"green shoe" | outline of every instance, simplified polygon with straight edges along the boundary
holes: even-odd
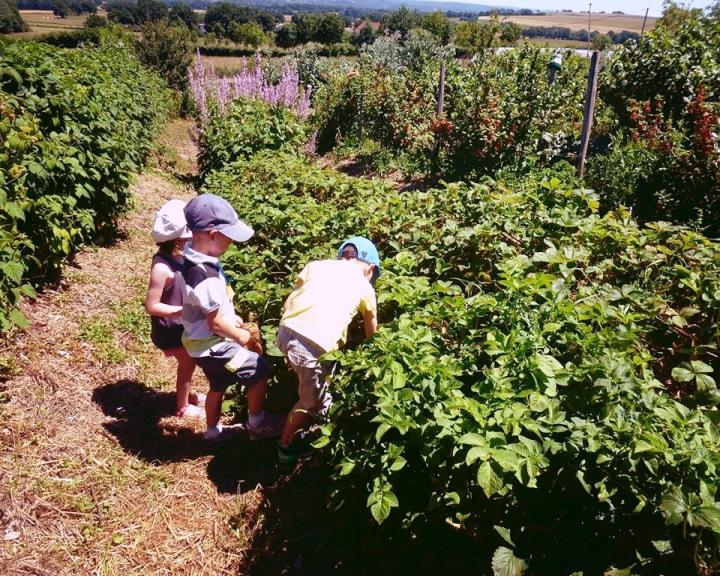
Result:
[[[315,451],[311,444],[311,440],[307,438],[301,438],[289,444],[287,447],[282,447],[278,442],[277,447],[277,453],[279,462],[283,464],[292,464],[302,459],[310,457]]]

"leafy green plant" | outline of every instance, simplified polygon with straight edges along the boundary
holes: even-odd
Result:
[[[260,101],[247,99],[238,99],[229,104],[230,110],[224,115],[214,115],[203,130],[200,143],[199,163],[202,175],[217,169],[237,159],[249,157],[260,150],[267,149],[298,148],[305,143],[306,135],[304,126],[291,111],[282,107],[272,107]]]
[[[391,531],[401,525],[414,532],[448,520],[470,533],[483,534],[488,525],[502,525],[515,534],[512,555],[499,548],[495,566],[530,564],[534,572],[552,573],[557,566],[594,573],[633,562],[638,549],[647,571],[671,561],[651,541],[672,540],[675,550],[694,550],[697,538],[665,526],[662,501],[675,488],[687,496],[716,481],[715,424],[718,316],[720,312],[720,251],[717,245],[688,230],[660,224],[640,229],[624,211],[599,216],[597,197],[589,191],[567,187],[550,173],[514,181],[512,189],[492,180],[473,185],[451,184],[439,190],[400,192],[379,181],[354,178],[312,166],[296,154],[269,151],[237,161],[207,175],[205,190],[224,195],[257,230],[253,242],[229,253],[224,261],[241,309],[266,325],[276,323],[294,275],[309,259],[331,257],[338,240],[353,233],[365,233],[380,245],[385,270],[377,285],[382,328],[370,342],[331,355],[341,366],[332,384],[338,396],[319,444],[335,471],[332,503],[349,513],[365,502],[369,516]],[[709,538],[702,536],[698,562],[713,558]],[[587,547],[600,538],[603,548]],[[552,547],[540,534],[551,534]]]
[[[621,573],[654,574],[717,571],[719,439],[717,409],[719,403],[720,245],[687,228],[660,222],[639,225],[626,208],[601,213],[598,194],[584,188],[565,163],[538,172],[501,161],[507,181],[484,178],[475,183],[444,183],[432,190],[399,190],[384,181],[352,177],[312,164],[277,138],[263,151],[262,123],[246,139],[259,145],[209,164],[202,190],[225,196],[257,231],[252,242],[229,251],[223,261],[240,309],[257,319],[270,334],[298,270],[311,259],[332,258],[338,242],[355,233],[373,238],[383,257],[383,274],[377,283],[380,329],[370,341],[361,342],[351,334],[348,348],[326,356],[340,365],[331,383],[337,397],[316,446],[332,474],[331,508],[355,521],[358,515],[386,535],[427,536],[444,524],[495,547],[495,553],[487,559],[495,574]],[[508,91],[509,117],[523,108],[534,88],[527,86],[521,98]],[[350,95],[361,84],[351,77],[336,80]],[[527,132],[537,134],[542,123],[532,121]],[[534,136],[518,145],[528,152]],[[288,376],[275,358],[279,379]]]
[[[169,92],[159,78],[142,67],[128,50],[128,39],[114,30],[104,30],[102,47],[79,50],[63,50],[35,43],[12,44],[0,47],[2,62],[0,66],[0,268],[0,331],[7,331],[11,325],[23,325],[27,322],[16,308],[20,296],[34,296],[33,287],[56,275],[64,259],[81,245],[90,242],[102,231],[113,227],[115,219],[127,203],[130,175],[142,166],[152,139],[169,108]]]
[[[698,10],[685,10],[670,2],[658,25],[635,44],[626,44],[610,59],[601,77],[600,94],[616,115],[615,139],[608,154],[592,160],[589,172],[589,182],[603,191],[603,197],[608,209],[627,204],[642,221],[662,219],[674,222],[696,224],[715,237],[719,233],[720,149],[720,59],[716,49],[720,36],[720,24],[717,18]]]

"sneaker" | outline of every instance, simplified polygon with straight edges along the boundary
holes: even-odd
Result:
[[[198,393],[191,392],[189,395],[189,403],[196,406],[200,407],[204,407],[206,398],[206,394]]]
[[[262,421],[257,427],[251,427],[248,420],[247,427],[248,433],[251,440],[255,440],[274,437],[280,435],[284,428],[287,417],[287,414],[279,414],[265,413]]]
[[[304,436],[293,442],[286,447],[282,447],[278,442],[277,447],[277,453],[279,462],[283,464],[292,464],[302,459],[310,457],[315,451],[311,444],[312,441],[306,436]]]
[[[206,415],[204,409],[192,404],[187,404],[182,408],[177,410],[176,415],[179,418],[202,418]]]
[[[241,433],[247,428],[242,424],[237,424],[233,425],[223,425],[219,427],[208,428],[203,435],[203,440],[214,442],[220,442],[236,436]]]

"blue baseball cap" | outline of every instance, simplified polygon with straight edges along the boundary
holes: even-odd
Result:
[[[379,254],[374,244],[368,239],[361,236],[346,239],[340,246],[338,252],[338,258],[342,258],[344,249],[350,245],[354,246],[357,252],[357,259],[375,266],[375,270],[373,276],[373,281],[380,275],[381,269],[381,264]]]
[[[238,218],[237,214],[231,205],[225,199],[213,194],[202,194],[189,201],[184,210],[188,228],[193,232],[217,230],[235,242],[244,242],[250,239],[254,234],[253,229]]]

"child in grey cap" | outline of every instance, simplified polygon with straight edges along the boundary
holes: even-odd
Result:
[[[276,436],[282,432],[286,416],[264,413],[264,401],[271,369],[265,358],[247,347],[251,340],[251,335],[235,312],[227,287],[227,282],[219,259],[233,242],[244,242],[251,238],[255,231],[240,220],[230,204],[216,195],[204,194],[193,198],[184,209],[187,224],[193,235],[191,245],[185,248],[181,282],[183,298],[182,318],[184,329],[182,341],[189,354],[206,375],[210,383],[210,391],[206,398],[207,439],[215,439],[232,435],[238,428],[224,427],[219,423],[223,394],[229,385],[245,384],[248,389],[248,433],[252,439]]]

